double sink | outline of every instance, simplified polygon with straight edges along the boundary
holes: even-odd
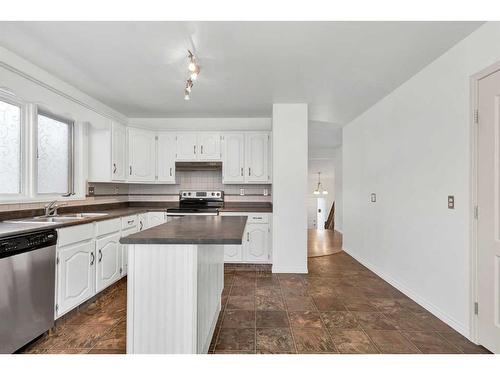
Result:
[[[46,216],[40,216],[34,217],[8,220],[4,222],[13,223],[36,224],[42,224],[46,223],[48,224],[59,223],[63,223],[71,221],[93,218],[102,217],[108,215],[108,213],[77,213],[73,214],[58,215]]]

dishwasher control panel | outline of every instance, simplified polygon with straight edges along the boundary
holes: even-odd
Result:
[[[54,230],[47,230],[45,231],[33,232],[19,235],[2,238],[0,240],[0,258],[3,258],[17,254],[42,248],[56,245],[57,239],[57,232]]]

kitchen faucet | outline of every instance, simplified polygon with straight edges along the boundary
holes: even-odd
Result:
[[[53,216],[57,215],[57,210],[59,206],[56,203],[58,202],[55,200],[51,202],[44,206],[45,212],[45,216]]]

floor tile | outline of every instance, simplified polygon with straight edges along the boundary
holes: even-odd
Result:
[[[226,328],[222,328],[219,333],[219,334],[215,348],[215,352],[222,350],[235,350],[240,351],[255,350],[255,329],[244,329]]]
[[[360,330],[331,330],[330,333],[333,341],[336,347],[340,353],[349,354],[373,354],[378,353],[378,351],[364,331]]]
[[[462,352],[466,354],[485,354],[490,353],[488,350],[481,346],[475,344],[457,332],[440,332],[439,334],[444,338],[450,343],[456,347]]]
[[[94,325],[90,327],[85,325],[77,326],[72,326],[68,325],[64,334],[59,338],[51,349],[64,349],[93,348],[97,341],[107,333],[111,328],[107,325]]]
[[[288,317],[286,311],[256,311],[256,328],[271,327],[288,327],[289,325]]]
[[[324,328],[319,313],[315,311],[290,311],[289,314],[290,324],[292,327],[315,328]]]
[[[356,317],[352,312],[341,311],[339,312],[322,312],[320,315],[327,328],[330,330],[337,329],[359,329],[360,325]]]
[[[348,311],[367,312],[377,312],[378,310],[377,306],[371,302],[369,298],[352,298],[350,299],[346,299],[343,301],[344,305]]]
[[[255,293],[255,285],[233,285],[230,291],[230,296],[253,296]]]
[[[221,327],[224,328],[255,328],[255,310],[250,311],[242,310],[227,310],[224,314]]]
[[[289,311],[312,311],[316,310],[316,306],[315,306],[311,297],[305,296],[293,296],[291,297],[285,297],[285,303],[288,310]]]
[[[333,353],[337,352],[337,351],[329,335],[325,329],[317,328],[292,328],[293,334],[297,349],[299,353]]]
[[[279,295],[271,296],[261,296],[257,295],[255,298],[255,303],[257,311],[258,310],[285,310],[285,306],[283,298]]]
[[[294,342],[289,328],[257,328],[256,333],[256,348],[259,353],[291,353],[295,352]]]
[[[364,329],[383,330],[397,330],[397,328],[393,322],[388,318],[384,314],[376,312],[356,312],[355,315],[357,319],[360,324]]]
[[[325,296],[313,296],[313,300],[319,311],[341,311],[346,310],[346,308],[341,298],[337,297]]]
[[[436,332],[402,332],[403,336],[410,340],[422,353],[427,354],[456,354],[461,352],[456,347],[448,342],[441,336]]]
[[[232,296],[230,295],[227,302],[226,307],[227,310],[254,310],[255,308],[255,296],[251,295],[252,296]]]
[[[365,331],[378,349],[379,349],[381,353],[390,354],[404,354],[421,353],[414,344],[413,344],[398,331],[365,330]]]

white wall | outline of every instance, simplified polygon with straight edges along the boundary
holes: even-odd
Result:
[[[490,22],[481,27],[344,128],[343,140],[344,247],[349,253],[465,335],[470,335],[470,233],[472,208],[470,202],[470,149],[471,142],[469,77],[500,59],[500,22]],[[447,195],[455,195],[456,210],[447,210]],[[377,203],[369,203],[370,192],[377,193]]]
[[[343,172],[342,151],[342,147],[340,147],[335,149],[333,160],[335,174],[334,187],[334,195],[333,197],[335,201],[335,230],[342,233],[343,231]]]
[[[273,254],[273,272],[290,273],[307,273],[307,194],[308,132],[307,104],[274,104],[272,125],[273,129]]]

